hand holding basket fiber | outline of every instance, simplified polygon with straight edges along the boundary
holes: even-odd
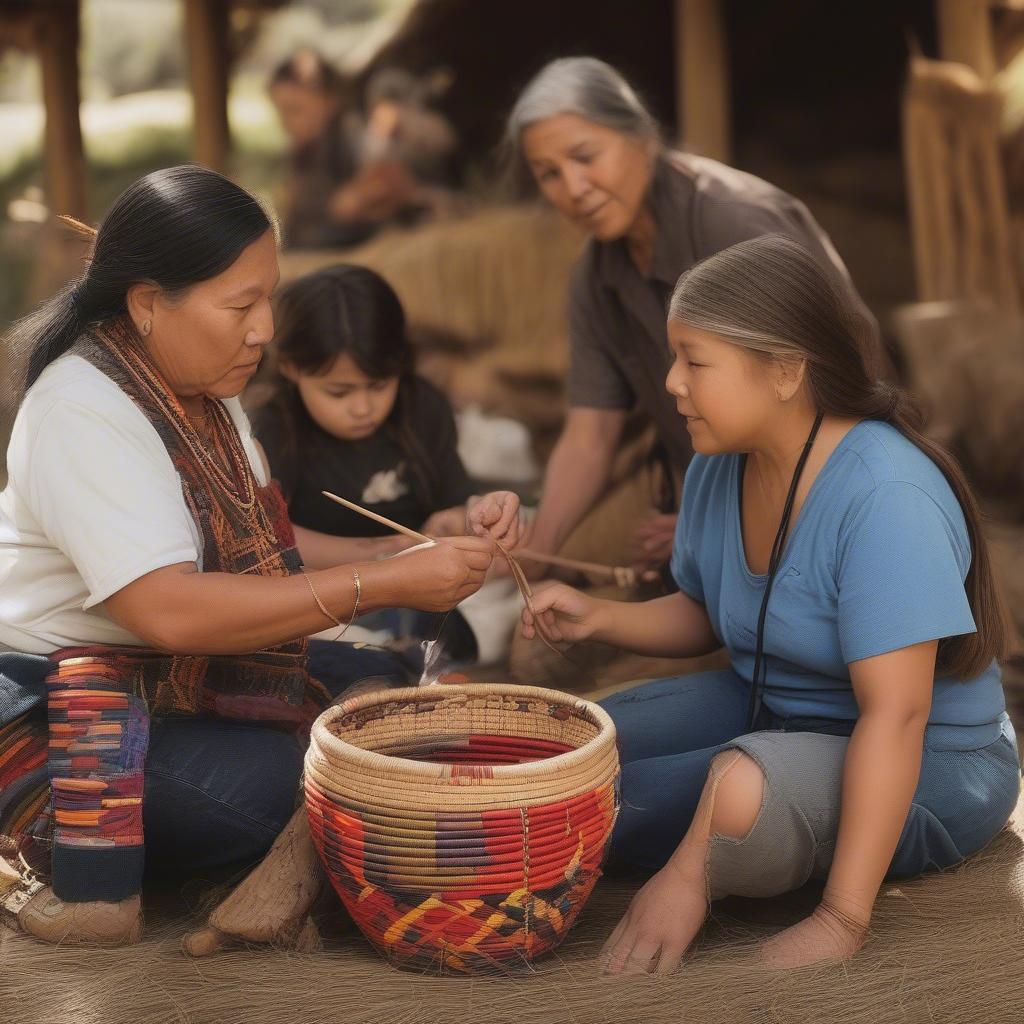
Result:
[[[391,962],[404,968],[473,974],[511,971],[557,946],[572,925],[596,883],[618,809],[618,761],[613,723],[601,707],[569,695],[539,688],[498,684],[373,692],[344,701],[324,713],[314,725],[305,766],[306,803],[312,836],[336,891],[365,936]]]

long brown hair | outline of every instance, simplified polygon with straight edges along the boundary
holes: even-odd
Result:
[[[937,668],[964,681],[979,675],[994,658],[1006,656],[1006,613],[992,571],[981,512],[961,468],[953,456],[922,433],[923,417],[917,403],[900,386],[869,377],[862,342],[858,339],[854,319],[834,279],[807,250],[787,236],[775,234],[740,242],[699,263],[680,277],[670,303],[669,318],[712,333],[770,359],[806,359],[806,385],[815,408],[827,415],[883,421],[893,426],[936,464],[949,484],[963,512],[971,545],[971,564],[964,584],[978,632],[941,639],[938,648]]]

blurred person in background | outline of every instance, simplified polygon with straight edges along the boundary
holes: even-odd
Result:
[[[283,231],[286,245],[297,248],[348,247],[365,240],[388,222],[412,223],[426,216],[442,215],[454,209],[452,158],[458,142],[448,119],[430,106],[433,98],[451,83],[442,72],[420,79],[400,69],[381,69],[369,78],[360,110],[352,84],[332,65],[312,50],[300,50],[276,68],[267,87],[291,146]]]
[[[352,103],[349,83],[333,65],[311,50],[300,50],[278,66],[271,76],[268,91],[288,140],[289,150],[283,221],[285,245],[296,248],[341,247],[356,244],[373,234],[374,224],[347,217],[333,216],[331,212],[332,201],[340,187],[352,179],[358,167],[363,124],[361,116]]]

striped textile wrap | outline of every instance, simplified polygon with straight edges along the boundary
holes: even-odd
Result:
[[[34,870],[39,871],[39,849],[52,839],[52,875],[57,895],[72,899],[120,899],[139,890],[144,855],[142,817],[143,779],[150,715],[206,715],[259,722],[307,736],[313,720],[330,703],[328,692],[307,674],[305,638],[243,656],[175,655],[137,647],[66,648],[50,655],[53,667],[45,682],[48,711],[46,776],[40,777],[40,719],[27,710],[10,722],[0,719],[0,847],[34,851]],[[80,338],[72,349],[107,375],[133,400],[160,436],[180,477],[183,497],[202,538],[202,571],[284,577],[302,570],[283,496],[276,484],[260,487],[232,419],[220,401],[205,399],[213,439],[203,440],[188,419],[180,402],[149,360],[131,324],[123,317]],[[7,781],[28,790],[5,809]]]
[[[44,824],[49,800],[49,787],[47,783],[47,731],[45,717],[45,678],[51,664],[45,657],[3,652],[0,656],[0,856],[13,863],[22,858],[26,870],[49,862],[48,850],[41,856],[29,841],[34,832],[49,833]]]

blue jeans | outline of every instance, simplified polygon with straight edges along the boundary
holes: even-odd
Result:
[[[747,728],[749,684],[730,669],[654,681],[617,694],[601,702],[616,724],[622,769],[621,778],[622,808],[613,833],[612,850],[622,860],[652,868],[661,868],[678,845],[691,822],[713,758],[747,732],[823,733],[844,737],[851,735],[856,721],[784,718],[763,707],[752,731]],[[912,876],[928,869],[948,867],[980,849],[1004,826],[1016,803],[1021,778],[1014,731],[1006,719],[1000,738],[981,747],[932,742],[926,737],[919,783],[889,872],[892,877]],[[816,794],[806,814],[821,816],[823,796]],[[838,820],[838,792],[824,797]]]
[[[150,743],[145,766],[144,824],[147,872],[175,873],[217,869],[259,861],[296,810],[305,748],[295,736],[259,724],[208,718],[155,718],[150,725]],[[393,652],[324,641],[310,640],[308,669],[336,698],[348,687],[372,675],[400,684],[408,678],[408,669]]]

